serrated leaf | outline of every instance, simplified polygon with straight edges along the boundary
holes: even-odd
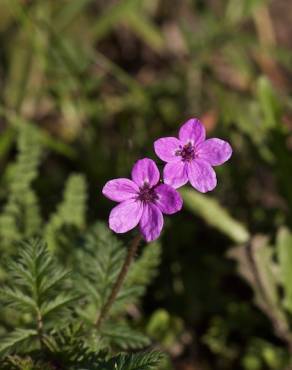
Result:
[[[79,230],[84,226],[85,222],[86,200],[86,182],[83,176],[78,174],[74,174],[69,177],[66,184],[63,196],[63,201],[59,205],[55,213],[51,217],[45,229],[45,238],[51,251],[57,248],[57,233],[60,232],[61,228],[65,226],[76,226]]]
[[[7,305],[12,306],[18,308],[24,308],[34,310],[36,309],[36,305],[34,300],[30,297],[22,293],[20,289],[7,287],[2,289],[1,289],[0,293],[2,301],[6,302]]]
[[[157,242],[153,243],[149,243],[143,250],[141,256],[133,263],[126,279],[125,286],[137,285],[141,285],[145,286],[150,283],[157,273],[157,269],[159,265],[161,258],[161,254],[162,250],[161,245]]]
[[[9,334],[4,338],[1,339],[0,344],[0,354],[2,355],[13,350],[27,341],[33,337],[35,337],[37,334],[36,330],[26,329],[16,329],[15,331]]]
[[[44,318],[50,314],[55,313],[66,307],[71,303],[79,299],[81,297],[76,295],[74,295],[69,293],[67,294],[59,294],[55,299],[50,301],[51,302],[45,302],[41,307],[41,312]]]
[[[143,348],[150,344],[149,338],[137,331],[124,324],[105,324],[101,329],[101,333],[102,337],[108,341],[112,345],[117,346],[122,349],[132,349],[130,348],[136,349]]]
[[[147,285],[151,283],[157,272],[158,266],[160,262],[161,250],[161,245],[156,242],[148,245],[146,249],[145,247],[140,257],[134,261],[130,267],[128,274],[122,287],[113,305],[111,310],[113,314],[117,314],[124,309],[126,305],[137,303],[138,299],[143,295],[147,287]]]
[[[80,277],[78,277],[77,282],[80,291],[86,291],[90,294],[88,297],[96,305],[98,310],[102,307],[110,293],[113,285],[120,271],[125,255],[125,249],[121,243],[108,229],[104,224],[97,224],[86,237],[84,249],[80,250],[78,259],[79,265]]]
[[[61,282],[69,277],[71,273],[69,271],[65,270],[59,270],[58,272],[57,268],[54,272],[54,274],[51,278],[47,280],[43,280],[40,285],[40,293],[43,294],[44,294],[54,288]]]
[[[52,319],[51,315],[67,312],[64,308],[69,308],[72,302],[80,297],[70,286],[67,280],[69,273],[66,269],[61,270],[48,251],[45,244],[40,239],[32,239],[22,243],[18,257],[11,267],[10,275],[8,284],[2,288],[2,298],[6,304],[16,309],[21,313],[27,314],[35,320],[36,327],[41,319],[43,327],[49,324]],[[71,290],[65,291],[69,288]]]
[[[144,352],[146,353],[128,354],[122,354],[112,359],[107,363],[113,367],[108,368],[110,369],[121,370],[152,370],[156,369],[159,364],[162,360],[164,356],[161,352]]]

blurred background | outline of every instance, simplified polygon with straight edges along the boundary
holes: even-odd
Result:
[[[185,200],[184,211],[168,219],[161,240],[163,252],[159,274],[147,293],[139,314],[144,316],[145,329],[159,347],[170,354],[169,368],[182,370],[239,369],[249,370],[286,369],[292,347],[290,323],[292,308],[292,237],[289,230],[292,216],[292,2],[284,0],[0,0],[0,161],[1,179],[0,202],[4,204],[10,162],[15,156],[15,126],[29,123],[42,134],[45,150],[39,176],[34,185],[41,200],[44,217],[50,214],[59,200],[65,180],[71,172],[79,172],[85,175],[89,185],[88,222],[97,218],[106,220],[113,204],[101,196],[101,188],[108,179],[127,176],[135,160],[147,156],[156,160],[153,150],[153,141],[159,137],[176,135],[179,126],[190,117],[199,117],[205,125],[209,136],[229,140],[234,150],[233,158],[226,164],[217,168],[218,186],[212,194],[202,195],[190,189],[181,191]]]

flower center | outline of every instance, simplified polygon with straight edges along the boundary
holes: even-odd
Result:
[[[181,148],[182,149],[177,150],[175,154],[177,156],[181,156],[183,161],[189,162],[193,160],[195,157],[196,156],[194,146],[193,147],[192,143],[189,143],[185,145]]]
[[[140,189],[140,191],[138,197],[139,200],[145,203],[148,203],[153,202],[159,198],[155,192],[154,188],[152,188],[148,185],[150,184],[145,183]]]

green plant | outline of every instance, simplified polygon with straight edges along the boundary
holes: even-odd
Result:
[[[1,369],[54,369],[56,365],[69,369],[99,369],[148,370],[156,368],[162,357],[161,353],[153,351],[119,354],[120,352],[149,348],[150,340],[142,331],[139,322],[128,317],[128,308],[138,304],[147,286],[155,275],[160,259],[160,246],[157,242],[147,247],[130,267],[125,282],[106,313],[100,325],[96,326],[97,320],[107,302],[122,266],[127,252],[124,244],[117,239],[100,220],[91,226],[86,225],[85,216],[87,192],[84,176],[74,174],[70,177],[65,187],[63,199],[55,212],[46,223],[42,218],[36,194],[32,187],[33,180],[37,178],[41,152],[37,131],[32,126],[19,126],[18,152],[16,162],[7,175],[8,193],[8,200],[0,217],[1,224],[0,235],[3,258],[2,262],[1,315],[1,333],[0,356]],[[33,226],[27,221],[35,219]]]

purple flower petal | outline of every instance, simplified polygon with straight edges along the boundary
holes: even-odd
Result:
[[[108,181],[105,185],[102,190],[103,196],[104,194],[107,198],[117,202],[121,202],[127,200],[132,199],[136,197],[139,190],[138,186],[132,181],[128,179],[124,178],[118,178],[120,179],[116,179]]]
[[[175,189],[168,185],[164,184],[160,184],[155,188],[155,192],[158,196],[158,200],[156,200],[156,203],[160,210],[165,214],[173,214],[181,210],[183,202],[181,197],[179,193]]]
[[[140,221],[139,226],[141,233],[144,239],[148,242],[153,241],[158,238],[161,232],[164,223],[162,214],[158,207],[155,205],[150,203],[145,205],[144,206],[143,213]]]
[[[154,161],[148,158],[143,158],[145,159],[138,160],[133,167],[132,172],[132,180],[140,187],[147,183],[152,187],[158,183],[160,176],[159,171]]]
[[[197,159],[188,163],[188,177],[191,184],[195,189],[203,193],[213,190],[217,184],[216,174],[210,164],[203,160]]]
[[[180,150],[181,143],[177,138],[173,137],[164,137],[166,138],[161,138],[155,141],[154,144],[154,149],[157,156],[162,160],[166,162],[176,162],[180,161],[180,156],[176,155],[176,151]]]
[[[212,165],[213,166],[221,165],[225,162],[231,157],[232,153],[232,149],[229,143],[223,140],[215,138],[211,139],[209,139],[202,143],[197,147],[196,153],[197,157],[206,161]]]
[[[124,233],[136,227],[140,220],[143,212],[143,206],[141,202],[132,199],[123,202],[113,208],[110,214],[109,219],[109,225],[110,229],[117,233]]]
[[[198,144],[204,141],[206,136],[205,128],[202,124],[198,119],[192,118],[182,125],[179,131],[179,139],[185,144],[189,142],[192,142],[192,144]]]
[[[167,163],[164,168],[163,175],[164,179],[164,183],[171,186],[175,188],[178,188],[184,185],[188,182],[187,167],[185,163],[181,161],[177,163]]]

